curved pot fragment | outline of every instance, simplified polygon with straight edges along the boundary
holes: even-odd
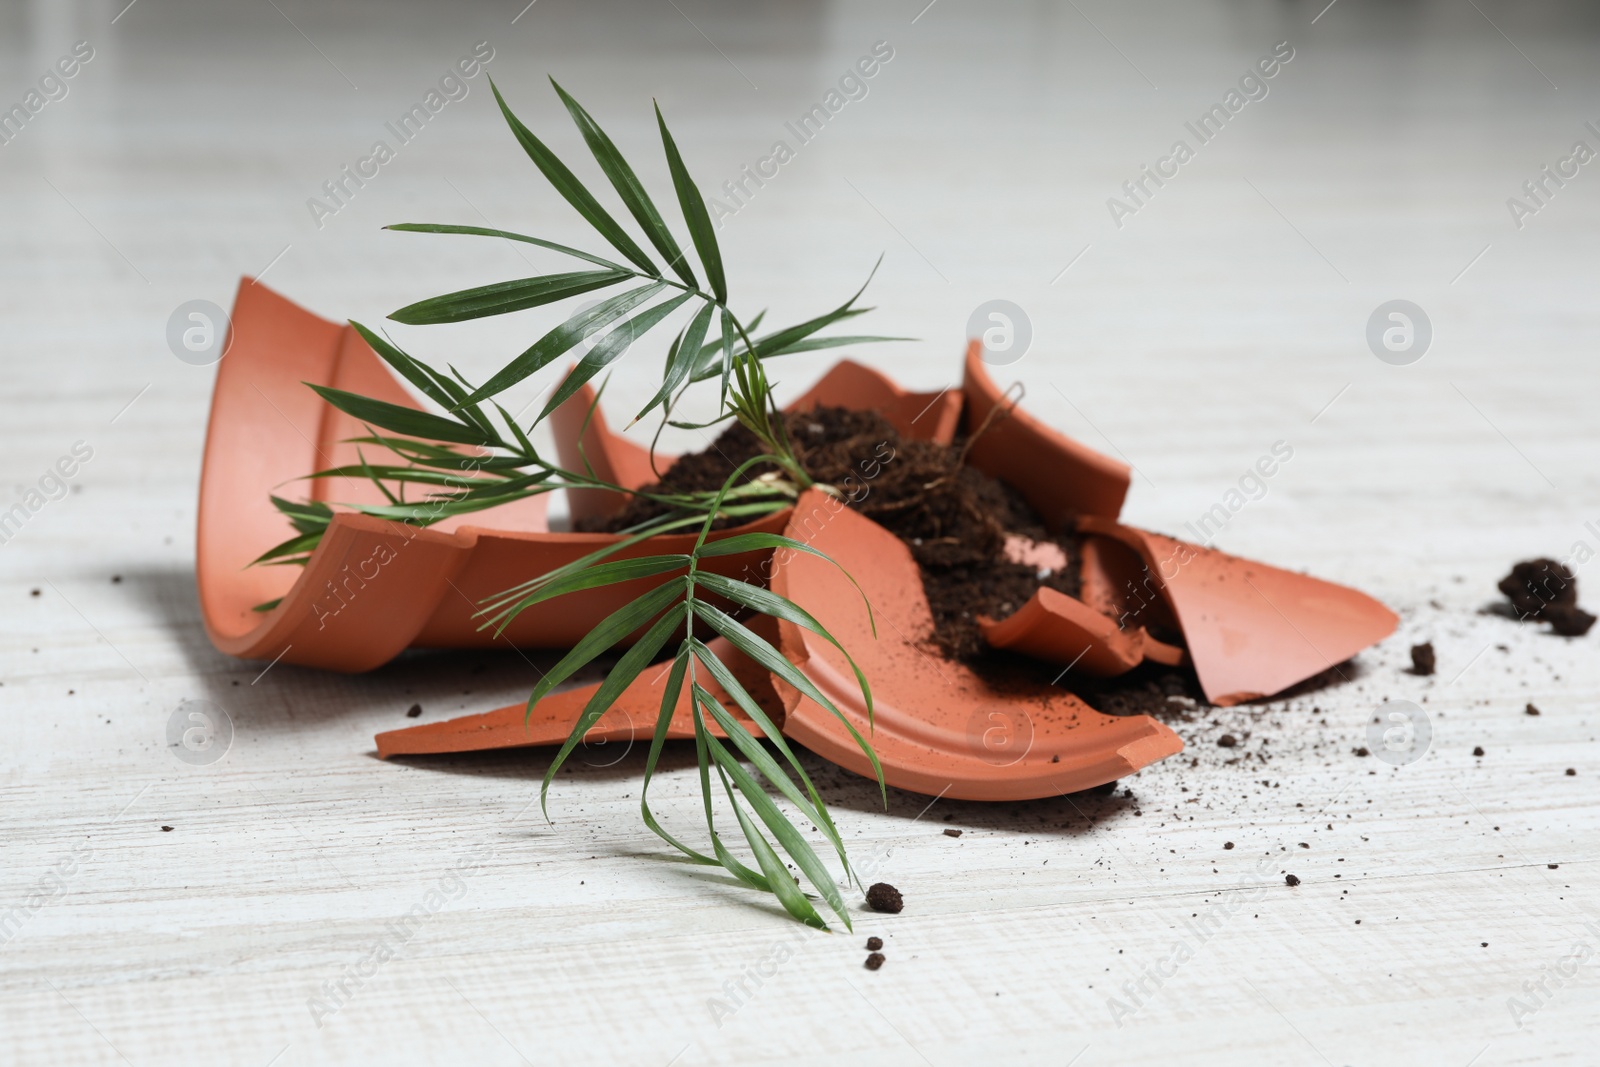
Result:
[[[1041,587],[1018,611],[1000,621],[979,617],[979,629],[990,647],[1014,651],[1098,677],[1114,677],[1132,669],[1145,659],[1147,635],[1142,628],[1120,629],[1113,620],[1075,599],[1049,587]]]
[[[798,500],[787,533],[831,557],[838,566],[806,553],[778,553],[771,588],[808,609],[852,654],[873,686],[874,712],[871,724],[854,677],[840,651],[825,639],[787,623],[780,623],[780,648],[872,743],[890,784],[916,792],[974,800],[1022,800],[1057,795],[1112,781],[1183,748],[1180,738],[1161,723],[1144,716],[1106,717],[1063,689],[1017,681],[998,689],[966,666],[940,657],[928,641],[934,622],[910,551],[891,533],[815,489]],[[862,775],[872,776],[870,765],[842,724],[822,706],[796,694],[783,733],[824,757]],[[871,618],[862,600],[863,592],[872,606]]]
[[[1208,700],[1223,707],[1270,696],[1341,663],[1394,631],[1399,617],[1375,599],[1350,588],[1094,517],[1082,518],[1079,529],[1088,535],[1083,558],[1084,600],[1120,623],[1169,623],[1182,631],[1185,646]]]
[[[1050,428],[1013,404],[992,380],[982,359],[983,343],[975,339],[969,342],[965,358],[963,386],[965,405],[962,430],[969,436],[984,429],[970,448],[967,459],[976,468],[1007,483],[1020,492],[1053,533],[1068,529],[1080,515],[1117,518],[1131,483],[1128,466],[1096,452]]]
[[[375,738],[379,757],[451,753],[528,746],[559,745],[565,742],[600,682],[552,694],[539,702],[530,712],[525,703],[517,703],[486,713],[379,733]],[[583,739],[585,744],[650,741],[660,710],[670,665],[662,664],[647,668],[620,696]],[[771,677],[719,637],[707,642],[722,662],[726,664],[769,717],[781,727],[788,709],[773,687]],[[677,741],[695,737],[687,687],[679,697],[666,737]],[[737,719],[755,731],[752,721],[711,677],[701,676],[700,683]],[[718,737],[726,736],[713,721],[709,730]]]

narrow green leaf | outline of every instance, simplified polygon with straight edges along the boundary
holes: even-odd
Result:
[[[604,544],[599,548],[571,562],[478,601],[484,606],[479,615],[511,602],[530,591],[578,572],[615,553],[666,531],[701,522],[700,516],[696,515],[692,519],[678,520],[669,523],[651,524],[647,529],[626,536],[620,540]]]
[[[690,704],[694,718],[697,761],[701,782],[701,788],[705,818],[717,862],[742,882],[762,892],[775,892],[766,877],[745,867],[725,847],[716,831],[709,774],[714,761],[709,748],[715,742],[706,726],[698,701],[691,700]],[[732,794],[726,777],[718,767],[718,777],[732,801]]]
[[[538,457],[537,451],[527,436],[521,429],[513,416],[498,402],[493,403],[503,420],[514,436],[523,456],[532,461],[537,461]]]
[[[527,703],[529,710],[576,671],[650,621],[685,592],[685,583],[672,581],[646,593],[614,612],[599,623],[536,683]]]
[[[542,586],[509,606],[495,613],[486,626],[498,623],[496,630],[497,636],[519,614],[538,603],[574,592],[662,574],[688,567],[691,558],[686,555],[667,555],[633,558],[594,565]]]
[[[697,366],[704,362],[706,357],[724,351],[724,340],[718,337],[712,337],[701,350],[701,358],[697,362]],[[768,309],[764,309],[755,315],[745,327],[746,332],[753,333],[764,319]]]
[[[545,802],[550,784],[570,753],[654,657],[672,633],[685,619],[685,610],[666,613],[622,656],[590,698],[568,737],[547,769],[541,788],[541,806]],[[535,702],[530,700],[528,710],[530,715]]]
[[[810,801],[800,796],[792,782],[761,745],[743,728],[734,731],[721,717],[723,713],[711,708],[713,715],[742,753],[800,809],[804,815],[821,828],[832,844],[848,876],[853,877],[842,839],[814,785],[778,728],[731,671],[707,645],[692,639],[698,659],[739,706],[761,729],[763,734],[781,753],[804,785]]]
[[[864,313],[872,309],[856,309],[851,306],[860,294],[859,289],[856,295],[838,308],[792,327],[777,331],[754,343],[756,356],[764,358],[783,353],[793,345],[834,323]]]
[[[367,477],[446,487],[465,487],[480,480],[468,474],[460,474],[440,469],[377,464],[357,464],[320,470],[304,477],[309,479],[350,478]]]
[[[313,533],[298,535],[283,542],[269,549],[254,560],[248,565],[252,566],[309,552],[316,548],[326,530],[319,530]]]
[[[788,913],[813,928],[826,929],[826,925],[759,831],[750,821],[729,791],[730,802],[742,830],[774,894]],[[732,775],[734,767],[742,772],[735,761],[728,757],[725,762],[718,760]],[[848,930],[850,921],[846,912],[836,909]],[[741,781],[741,791],[750,799],[752,806],[757,805],[754,797],[744,789]],[[712,750],[725,756],[725,751],[719,748]],[[757,785],[754,792],[765,798]]]
[[[853,658],[840,642],[809,613],[792,601],[767,589],[703,570],[696,575],[697,584],[720,594],[735,603],[770,617],[798,625],[823,637],[844,655],[858,682],[871,721],[873,702],[869,683]]]
[[[541,421],[574,394],[586,382],[625,353],[628,347],[691,298],[692,294],[684,294],[645,310],[616,326],[591,348],[548,399],[537,421]]]
[[[691,320],[679,342],[675,344],[666,365],[663,383],[658,392],[635,417],[635,421],[641,419],[653,409],[662,404],[684,383],[693,367],[693,354],[699,351],[710,324],[711,318],[716,309],[715,305],[706,302]]]
[[[693,242],[718,302],[725,305],[727,301],[727,287],[720,252],[713,227],[702,196],[689,174],[657,104],[655,109],[672,180]]]
[[[820,338],[812,337],[786,345],[778,351],[761,351],[760,356],[764,359],[780,355],[790,355],[813,351],[875,343],[913,341],[917,338],[891,336],[869,335],[840,335]]]
[[[664,283],[654,282],[626,291],[584,311],[576,313],[551,330],[493,376],[469,397],[475,402],[494,396],[532,375],[583,341],[588,332],[603,327],[658,294],[666,287]]]
[[[384,361],[431,399],[448,408],[452,401],[447,391],[441,389],[427,371],[426,367],[395,346],[385,338],[358,322],[351,320],[350,324]]]
[[[698,288],[698,283],[686,257],[630,166],[615,145],[585,109],[551,78],[551,82],[588,145],[595,159],[646,236],[680,278],[692,288]]]
[[[509,231],[472,226],[437,224],[403,223],[388,225],[384,229],[396,231],[443,234],[474,235],[494,237],[535,245],[581,259],[611,270],[623,271],[628,269],[607,259],[598,257],[569,246]]]
[[[841,895],[832,877],[798,829],[786,817],[751,774],[719,743],[711,749],[718,761],[778,843],[797,865],[849,929],[850,919]],[[695,695],[732,737],[736,734],[748,735],[739,724],[724,712],[705,689],[695,686]],[[763,870],[769,881],[777,881],[763,863]],[[786,777],[768,757],[767,763],[782,777]],[[784,880],[793,885],[786,871],[778,864]],[[806,916],[790,909],[790,913],[807,922]],[[751,830],[741,818],[748,840]],[[808,901],[805,909],[815,916]],[[802,901],[806,898],[797,892]]]
[[[676,428],[697,430],[719,425],[731,419],[736,418],[736,413],[730,411],[710,421],[702,423],[694,423],[669,419],[667,424]]]
[[[721,372],[721,380],[719,398],[725,405],[729,394],[730,381],[735,355],[734,345],[735,327],[733,313],[724,307],[721,318],[722,345]],[[712,376],[708,371],[706,377]]]
[[[697,555],[705,544],[710,533],[712,524],[722,512],[722,504],[748,470],[765,463],[776,463],[776,458],[770,455],[762,454],[750,458],[739,465],[726,479],[706,509],[700,532],[692,551]]]
[[[674,659],[664,692],[644,770],[641,788],[641,814],[648,828],[696,863],[717,866],[717,861],[684,844],[661,826],[648,805],[648,789],[659,761],[682,689],[689,660],[689,645],[687,639],[680,647]]]
[[[621,270],[571,272],[511,280],[454,292],[416,302],[391,313],[389,319],[406,324],[433,324],[454,323],[519,311],[555,302],[632,279],[634,274]]]
[[[741,554],[746,552],[770,549],[788,549],[804,552],[833,563],[830,557],[805,543],[782,535],[766,533],[750,533],[731,536],[708,542],[697,550],[696,555],[701,558]]]
[[[695,615],[705,621],[723,637],[760,666],[774,674],[831,713],[845,726],[873,767],[886,802],[886,788],[877,754],[832,701],[818,689],[811,680],[765,640],[722,611],[702,601],[694,600],[692,604]]]
[[[513,114],[491,78],[491,89],[502,113],[517,139],[531,159],[561,196],[578,211],[591,226],[625,257],[653,277],[660,277],[660,272],[648,257],[564,164]]]
[[[295,502],[269,494],[269,499],[276,509],[286,516],[297,531],[304,534],[324,530],[332,520],[334,512],[327,504],[319,501]]]
[[[373,399],[330,387],[307,382],[309,386],[333,406],[364,422],[373,424],[387,430],[433,440],[489,447],[494,441],[486,437],[480,428],[434,414]]]

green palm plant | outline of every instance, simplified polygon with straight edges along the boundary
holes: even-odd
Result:
[[[628,162],[587,110],[551,80],[597,164],[665,268],[661,267],[555,154],[514,115],[492,82],[496,102],[516,138],[543,176],[625,263],[532,236],[477,226],[407,223],[387,228],[407,232],[482,236],[529,244],[586,262],[582,270],[505,281],[421,300],[388,316],[403,324],[448,324],[534,308],[590,292],[621,290],[561,321],[480,385],[430,366],[358,322],[352,324],[385,362],[443,410],[427,413],[325,386],[311,385],[326,401],[363,422],[369,433],[357,439],[359,463],[314,472],[311,478],[362,477],[379,485],[387,504],[347,506],[362,513],[420,526],[558,489],[598,489],[647,497],[657,503],[658,516],[629,528],[620,541],[485,600],[478,615],[498,636],[521,612],[568,594],[634,579],[658,578],[662,583],[605,618],[542,677],[529,696],[528,710],[576,672],[643,630],[610,668],[544,775],[540,803],[567,757],[624,691],[678,637],[644,770],[640,812],[647,827],[694,862],[721,866],[744,884],[775,896],[790,915],[813,926],[827,926],[778,853],[786,855],[847,929],[851,923],[835,879],[768,786],[828,838],[849,884],[856,881],[841,837],[813,783],[775,724],[702,635],[711,633],[841,719],[872,764],[884,793],[881,768],[870,744],[812,682],[741,618],[749,613],[807,628],[837,645],[851,664],[871,719],[871,686],[848,653],[804,608],[762,586],[711,572],[702,563],[715,557],[778,549],[826,556],[798,540],[766,532],[708,538],[717,519],[750,520],[782,510],[813,483],[791,446],[762,361],[776,356],[897,337],[819,336],[821,330],[871,310],[856,305],[865,285],[840,306],[796,325],[754,337],[761,314],[744,323],[730,306],[724,266],[709,214],[658,107],[655,111],[668,170],[697,264],[675,237]],[[739,466],[715,493],[630,489],[550,460],[530,442],[533,429],[645,335],[682,308],[690,314],[667,348],[660,386],[633,421],[660,412],[661,425],[707,427],[734,419],[755,436],[762,453]],[[687,687],[711,855],[691,847],[663,829],[647,800],[671,718]],[[496,398],[597,334],[598,338],[561,381],[531,424],[523,428]],[[304,564],[335,514],[328,505],[272,498],[296,532],[257,563]],[[673,420],[673,410],[691,385],[714,380],[719,383],[718,417],[698,425]],[[690,552],[621,559],[607,557],[658,534],[699,529]],[[718,786],[756,863],[749,867],[730,852],[716,826]],[[719,686],[759,730],[759,738],[712,695],[707,679]],[[385,449],[394,461],[369,463],[362,446]]]

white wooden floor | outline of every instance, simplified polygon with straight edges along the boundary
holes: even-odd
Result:
[[[0,107],[16,103],[82,39],[94,54],[0,153],[4,510],[80,441],[93,455],[0,551],[0,1063],[210,1064],[433,1063],[689,1064],[1592,1063],[1600,1010],[1599,633],[1571,643],[1478,611],[1514,559],[1600,549],[1596,264],[1600,174],[1584,166],[1517,228],[1506,202],[1581,141],[1600,149],[1600,22],[1591,6],[1485,0],[1191,3],[634,3],[363,3],[19,0],[0,7]],[[499,705],[525,693],[531,673],[515,656],[420,655],[361,678],[230,661],[204,639],[192,582],[194,498],[212,371],[173,358],[165,323],[185,300],[228,301],[241,273],[254,273],[323,315],[372,319],[418,297],[530,270],[513,250],[379,231],[389,221],[489,221],[562,239],[583,235],[504,132],[481,75],[319,230],[305,203],[482,40],[507,97],[562,153],[582,152],[543,77],[550,72],[587,104],[661,189],[649,100],[658,97],[707,192],[759,160],[879,40],[894,56],[721,230],[741,306],[796,319],[844,299],[883,251],[873,326],[921,340],[865,354],[917,387],[954,380],[968,316],[985,299],[1015,300],[1032,319],[1033,348],[1011,368],[1036,413],[1137,466],[1129,520],[1179,534],[1279,440],[1295,455],[1217,539],[1221,547],[1361,586],[1402,612],[1401,633],[1357,661],[1351,681],[1291,700],[1174,723],[1190,750],[1129,780],[1131,798],[984,806],[894,794],[885,813],[861,781],[820,776],[863,870],[905,892],[903,915],[861,914],[855,934],[811,935],[715,876],[672,862],[636,818],[641,753],[588,752],[553,790],[551,826],[530,805],[547,757],[527,752],[387,765],[371,755],[374,731]],[[1106,204],[1283,41],[1294,57],[1118,229]],[[481,374],[547,321],[520,316],[459,330],[409,329],[416,350]],[[1414,699],[1430,712],[1431,750],[1401,768],[1352,754],[1382,699]],[[1421,362],[1392,367],[1367,349],[1367,317],[1393,298],[1421,305],[1435,334]],[[168,721],[190,699],[220,705],[235,733],[221,761],[192,767],[169,754]],[[693,758],[682,753],[657,788],[674,825],[695,826]],[[1402,673],[1412,641],[1439,648],[1436,678]],[[785,364],[784,389],[801,389],[827,364],[822,355]],[[612,385],[619,405],[652,388],[642,363]],[[882,971],[861,969],[868,934],[887,941]],[[1600,567],[1579,567],[1589,608],[1600,602]]]

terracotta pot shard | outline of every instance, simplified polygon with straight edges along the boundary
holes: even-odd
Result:
[[[490,712],[379,733],[375,739],[379,757],[450,753],[527,746],[559,745],[565,742],[600,683],[596,683],[551,694],[529,711],[525,703],[516,703]],[[650,742],[660,711],[671,663],[648,666],[582,739],[585,746],[615,742]],[[780,729],[788,710],[772,685],[771,678],[720,637],[707,643]],[[694,734],[687,686],[679,697],[666,735],[669,740],[692,739]],[[754,734],[759,729],[714,680],[702,673],[698,681]],[[725,734],[713,722],[711,732],[719,737]]]
[[[1208,701],[1225,706],[1270,696],[1341,663],[1394,631],[1399,618],[1378,601],[1353,589],[1095,517],[1085,517],[1079,529],[1088,534],[1083,557],[1083,600],[1115,620],[1171,625],[1179,629]]]
[[[1145,716],[1114,718],[1095,711],[1072,694],[1046,685],[1018,684],[997,690],[966,666],[940,657],[928,640],[934,625],[914,559],[895,535],[815,489],[799,499],[787,533],[832,558],[834,564],[803,553],[779,554],[772,589],[801,603],[854,657],[874,689],[874,710],[871,723],[852,671],[837,648],[821,636],[788,623],[780,623],[781,650],[874,746],[889,784],[916,792],[976,800],[1016,800],[1058,795],[1110,781],[1182,749],[1182,742],[1165,726]],[[797,694],[783,732],[845,768],[870,776],[872,767],[842,723],[824,707]],[[873,607],[871,618],[862,600],[863,591]]]

